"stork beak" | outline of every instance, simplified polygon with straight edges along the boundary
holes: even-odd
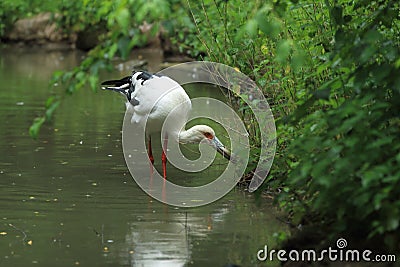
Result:
[[[229,160],[231,160],[231,155],[229,150],[225,148],[225,147],[215,135],[214,138],[210,140],[212,145],[217,151],[218,152],[224,157]]]
[[[101,84],[103,90],[110,90],[118,92],[126,95],[126,90],[129,89],[129,88],[131,84],[131,79],[130,75],[119,80],[112,80],[106,81]]]

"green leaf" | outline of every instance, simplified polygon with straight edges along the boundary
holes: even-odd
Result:
[[[55,98],[54,96],[50,96],[50,98],[49,96],[45,103],[45,107],[47,108],[50,107],[50,106],[53,102]]]
[[[95,91],[97,90],[98,84],[99,83],[98,80],[99,80],[97,75],[90,75],[89,78],[89,83],[92,90]]]
[[[282,27],[281,22],[277,19],[279,18],[272,17],[271,19],[271,14],[269,13],[261,12],[263,13],[259,13],[256,17],[256,20],[261,31],[271,38],[275,38],[278,36],[282,29],[281,30]]]
[[[78,71],[75,76],[76,80],[78,80],[78,82],[79,82],[85,79],[86,74],[84,74],[86,73],[82,71]]]
[[[287,39],[279,42],[277,46],[275,60],[280,63],[282,64],[286,61],[290,54],[291,50],[291,40],[287,40]]]
[[[246,30],[246,31],[250,37],[255,37],[257,35],[258,31],[258,24],[256,20],[252,19],[248,21],[245,28]]]
[[[306,63],[307,63],[306,58],[304,51],[295,51],[292,58],[291,59],[291,66],[294,70],[295,71],[301,71],[301,69],[305,67]]]
[[[386,222],[386,226],[387,230],[391,231],[396,230],[399,226],[399,219],[396,215],[392,214],[391,213],[388,217],[387,221]],[[397,213],[399,212],[394,212]]]
[[[400,58],[398,59],[397,59],[395,63],[395,66],[398,70],[400,67]]]
[[[54,72],[53,75],[53,79],[56,80],[60,79],[61,77],[64,73],[64,71],[58,70]]]
[[[117,9],[116,15],[115,13],[117,23],[118,23],[121,28],[123,32],[128,32],[129,28],[130,20],[130,13],[128,9],[126,8],[122,8],[118,10]]]
[[[51,120],[52,115],[58,106],[59,106],[60,102],[59,100],[54,102],[46,109],[45,116],[46,120],[49,121]]]
[[[45,121],[45,118],[43,117],[37,117],[39,118],[35,118],[34,122],[32,124],[29,129],[29,133],[32,138],[36,139],[38,136],[40,129],[42,125]]]
[[[128,57],[130,50],[130,38],[128,37],[123,37],[118,40],[118,50],[122,58],[125,59]]]
[[[364,41],[370,43],[376,43],[382,39],[382,34],[380,33],[375,29],[371,29],[366,33],[364,37]]]
[[[377,50],[378,49],[374,46],[372,45],[368,45],[362,52],[360,58],[360,63],[364,64],[365,63],[371,59],[374,59],[371,57],[373,57]]]
[[[112,59],[117,51],[118,50],[118,46],[117,43],[113,43],[111,47],[109,49],[108,54],[108,58]]]

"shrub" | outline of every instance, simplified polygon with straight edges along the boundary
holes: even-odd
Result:
[[[399,45],[398,16],[399,4],[394,1],[370,2],[357,0],[350,6],[344,1],[328,7],[334,34],[332,49],[325,68],[333,75],[315,91],[308,90],[309,99],[292,115],[296,122],[300,119],[300,135],[291,143],[290,152],[295,155],[294,167],[289,177],[289,185],[302,196],[300,201],[307,200],[311,212],[319,214],[332,229],[331,238],[338,238],[339,234],[364,238],[383,237],[389,247],[394,248],[399,241],[395,231],[399,229],[400,201],[398,197],[400,192],[400,149],[399,120],[400,108]]]

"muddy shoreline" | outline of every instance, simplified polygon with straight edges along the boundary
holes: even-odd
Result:
[[[0,45],[5,46],[30,47],[48,50],[61,50],[78,49],[84,51],[88,51],[95,47],[100,41],[101,36],[106,33],[101,26],[84,29],[77,32],[71,32],[59,27],[56,20],[57,14],[48,13],[42,13],[32,17],[17,20],[11,28],[7,30],[0,40]],[[145,46],[147,48],[162,49],[166,54],[173,55],[177,55],[176,50],[166,37],[164,37],[161,30],[154,36],[150,36],[151,25],[147,24],[140,28],[143,35],[148,36]]]

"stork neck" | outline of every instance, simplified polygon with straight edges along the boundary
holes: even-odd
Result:
[[[179,132],[178,137],[180,143],[197,143],[202,142],[200,141],[204,139],[204,137],[200,130],[202,127],[208,127],[204,125],[196,125],[186,130],[184,129],[183,129]]]
[[[187,129],[188,130],[183,129],[179,132],[178,137],[180,143],[192,143],[196,141],[197,140],[194,135],[195,135],[195,132],[192,126],[191,128]]]

